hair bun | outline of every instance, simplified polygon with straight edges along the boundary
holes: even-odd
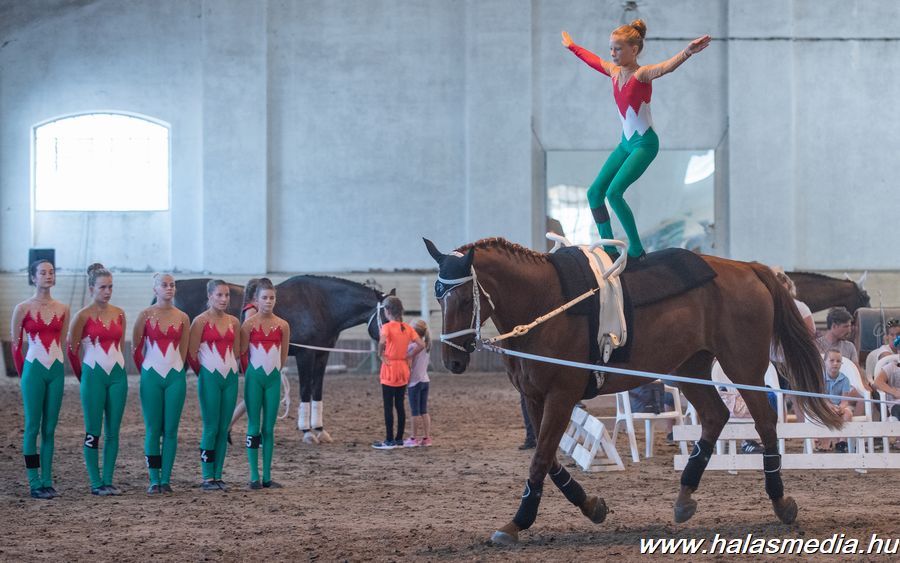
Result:
[[[647,27],[645,23],[642,19],[636,19],[630,23],[630,26],[636,30],[640,35],[642,39],[645,38],[646,34]]]
[[[94,263],[89,266],[88,267],[86,272],[89,276],[90,275],[96,271],[101,270],[106,270],[106,269],[103,264],[99,263]]]

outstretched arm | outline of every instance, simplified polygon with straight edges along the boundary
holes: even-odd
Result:
[[[711,40],[709,34],[692,41],[684,50],[671,58],[663,62],[651,65],[641,66],[638,70],[635,75],[637,79],[643,82],[649,82],[673,71],[694,54],[700,52],[708,46]]]
[[[566,31],[562,31],[562,44],[587,64],[605,75],[610,76],[615,66],[613,63],[604,60],[595,54],[588,50],[575,44],[569,35]]]

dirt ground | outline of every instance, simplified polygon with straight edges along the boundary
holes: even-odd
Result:
[[[278,422],[272,477],[286,486],[279,490],[248,491],[242,488],[248,474],[245,452],[240,446],[229,450],[224,479],[233,487],[229,493],[201,492],[198,456],[200,426],[195,377],[190,379],[172,485],[175,494],[149,498],[142,451],[143,431],[136,377],[132,375],[115,481],[125,494],[119,497],[91,497],[81,452],[83,425],[76,380],[68,378],[56,440],[55,479],[62,498],[46,501],[29,499],[21,453],[22,409],[17,379],[0,380],[0,418],[3,430],[0,451],[0,507],[3,523],[0,559],[10,561],[43,560],[326,560],[411,560],[570,561],[582,558],[638,560],[641,538],[745,538],[829,538],[838,533],[867,545],[872,532],[886,538],[900,538],[898,472],[874,471],[862,476],[851,471],[785,472],[785,488],[801,506],[797,525],[778,524],[765,497],[762,474],[707,472],[696,498],[700,504],[697,514],[687,524],[675,525],[671,512],[679,480],[671,465],[676,448],[659,440],[656,456],[612,473],[586,474],[569,467],[588,492],[602,495],[613,512],[598,526],[581,516],[548,481],[537,522],[514,548],[492,547],[487,540],[492,532],[511,518],[517,508],[531,453],[516,450],[523,437],[517,395],[503,374],[433,375],[431,403],[435,446],[378,452],[369,445],[383,436],[380,392],[375,375],[328,375],[325,383],[326,425],[336,443],[318,446],[301,444],[293,416]],[[838,555],[806,555],[804,559],[837,561]],[[654,555],[676,560],[694,560],[696,555]],[[762,559],[766,557],[743,555],[716,559]],[[853,556],[850,560],[872,560],[872,556]],[[240,422],[234,435],[241,436],[244,427]]]

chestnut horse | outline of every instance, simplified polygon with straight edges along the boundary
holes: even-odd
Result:
[[[633,340],[629,361],[608,364],[612,367],[710,379],[713,359],[717,358],[734,383],[763,386],[772,341],[783,349],[792,388],[821,393],[823,361],[790,296],[766,266],[709,256],[702,257],[717,275],[711,281],[673,297],[635,309],[628,333]],[[565,303],[559,277],[545,255],[499,238],[485,239],[443,255],[427,238],[424,243],[440,268],[435,292],[443,310],[442,360],[452,373],[465,372],[482,323],[490,317],[501,334],[537,318]],[[516,517],[492,535],[494,543],[516,543],[520,531],[529,528],[535,520],[546,474],[570,501],[595,523],[603,522],[608,511],[604,499],[587,495],[556,459],[556,452],[574,406],[583,396],[590,374],[586,370],[503,356],[510,382],[525,396],[528,413],[539,437]],[[729,414],[714,386],[679,382],[680,389],[697,410],[703,431],[681,476],[681,487],[674,506],[675,522],[685,522],[694,514],[698,503],[692,498]],[[583,318],[561,314],[539,325],[523,336],[503,341],[505,348],[582,363],[588,363],[588,324]],[[761,391],[741,391],[764,446],[765,487],[776,515],[786,524],[795,521],[798,504],[783,492],[776,432],[776,414]],[[835,429],[842,422],[822,398],[796,397],[796,401],[809,416]],[[635,388],[647,381],[642,377],[607,374],[599,393],[610,394]]]

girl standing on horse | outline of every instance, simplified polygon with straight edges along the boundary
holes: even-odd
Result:
[[[610,39],[610,62],[575,44],[567,32],[562,31],[562,44],[592,68],[612,78],[613,93],[622,123],[623,133],[619,145],[609,157],[587,193],[589,204],[602,239],[613,239],[609,213],[603,200],[607,200],[621,223],[629,241],[628,256],[642,259],[645,254],[631,209],[623,198],[625,190],[640,177],[659,152],[659,140],[652,126],[650,107],[653,80],[673,71],[692,55],[706,49],[711,39],[708,35],[695,39],[683,51],[666,61],[652,65],[638,65],[637,58],[642,49],[647,25],[639,19],[613,30]],[[607,251],[618,256],[611,246]]]
[[[276,293],[272,282],[267,278],[261,278],[258,283],[256,297],[257,313],[245,321],[241,328],[241,359],[245,369],[244,399],[248,416],[248,424],[246,441],[250,475],[249,489],[276,488],[281,486],[271,480],[271,465],[274,443],[274,428],[277,418],[281,387],[281,370],[286,360],[290,338],[289,324],[273,313],[276,302]],[[260,482],[258,453],[261,445],[263,450],[262,482]]]
[[[147,494],[172,493],[170,478],[177,450],[178,429],[186,391],[185,361],[189,342],[189,317],[173,305],[176,287],[174,278],[168,274],[155,274],[153,288],[157,302],[138,314],[133,331],[134,363],[140,370],[140,395],[142,411],[146,429],[144,447],[150,482]]]
[[[55,268],[48,260],[37,260],[29,266],[29,276],[36,289],[33,297],[17,305],[14,310],[11,323],[12,354],[16,371],[21,377],[21,390],[24,407],[23,451],[31,497],[41,499],[52,499],[59,495],[53,486],[52,473],[52,461],[55,443],[55,432],[62,400],[64,383],[64,358],[63,349],[69,321],[69,307],[51,297],[51,289],[55,284]],[[40,450],[36,447],[39,433],[41,438]]]
[[[410,379],[410,359],[425,347],[420,337],[412,327],[402,321],[403,307],[399,298],[391,296],[384,300],[384,309],[388,322],[383,325],[381,329],[378,351],[382,363],[380,371],[380,380],[382,388],[386,437],[384,441],[373,443],[375,449],[391,449],[404,446],[403,437],[405,423],[405,408],[404,399],[407,385]],[[397,411],[397,429],[395,434],[393,428],[393,410]]]
[[[227,449],[227,435],[231,417],[237,398],[239,369],[234,350],[240,350],[240,324],[237,318],[227,313],[230,297],[229,285],[221,280],[211,280],[207,283],[208,309],[196,317],[191,325],[188,361],[199,378],[198,393],[203,429],[200,447],[202,478],[201,490],[208,491],[228,490],[222,479],[222,471]]]
[[[80,394],[84,417],[85,433],[83,453],[92,495],[111,496],[122,494],[113,484],[113,478],[119,445],[119,431],[126,404],[128,388],[123,351],[125,340],[125,315],[122,309],[109,303],[113,288],[113,278],[111,272],[98,262],[87,268],[88,288],[93,301],[75,315],[68,337],[68,353],[71,365],[80,382]],[[106,433],[103,446],[103,470],[101,475],[99,464],[99,444],[105,418]]]

